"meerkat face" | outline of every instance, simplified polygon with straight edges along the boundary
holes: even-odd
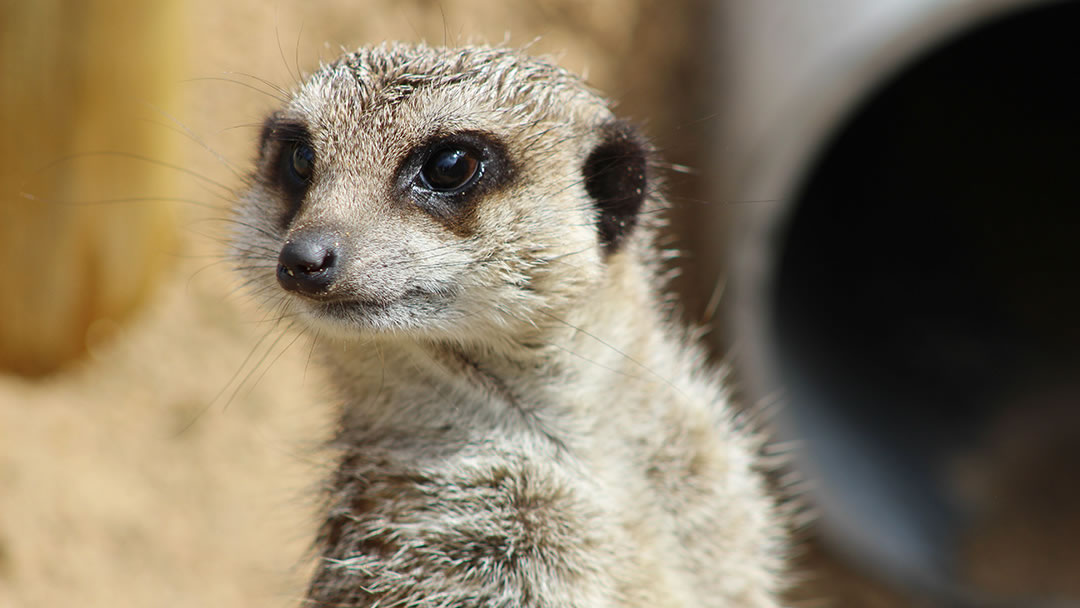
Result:
[[[234,246],[257,289],[278,295],[283,309],[341,336],[383,331],[418,333],[437,339],[479,337],[534,326],[588,296],[605,277],[605,265],[623,250],[647,196],[646,147],[632,131],[615,121],[605,103],[568,72],[508,49],[439,49],[393,45],[364,50],[344,57],[318,72],[262,129],[256,171],[239,207],[240,227]],[[273,263],[251,265],[252,257]]]

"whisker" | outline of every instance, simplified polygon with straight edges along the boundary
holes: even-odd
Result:
[[[235,73],[237,74],[257,80],[277,91],[279,94],[271,93],[249,83],[230,78],[218,77],[200,77],[188,79],[185,82],[212,81],[217,81],[231,83],[257,92],[273,99],[282,104],[289,103],[289,98],[288,93],[276,86],[260,78],[245,74],[239,73]],[[232,74],[230,71],[225,74]]]
[[[277,23],[275,22],[274,30],[276,43],[280,58],[290,77],[295,82],[300,82],[300,76],[293,73],[291,66],[288,63],[285,57],[280,37],[280,31]],[[279,15],[275,13],[275,21]],[[282,93],[286,93],[283,90]]]
[[[641,369],[645,371],[684,397],[689,398],[679,387],[673,384],[670,380],[659,374],[652,369],[606,341],[586,330],[548,313],[542,310],[538,310],[537,312],[549,318],[581,333],[621,356]]]
[[[240,392],[266,360],[269,355],[285,336],[290,326],[282,329],[277,321],[268,331],[268,334],[276,330],[279,331],[278,336],[273,341],[265,350],[257,362],[251,367],[246,375],[236,386],[223,406],[225,412]]]
[[[277,362],[304,334],[296,332],[294,337],[267,365],[263,371],[255,380],[247,390],[246,395],[250,395],[259,383]],[[283,329],[282,337],[294,328],[294,324],[291,323]]]
[[[243,172],[242,172],[222,155],[194,133],[189,127],[170,114],[159,108],[152,106],[152,108],[167,119],[171,123],[171,128],[176,132],[183,134],[207,152],[232,172],[234,176],[244,178]],[[170,125],[161,125],[169,128]]]
[[[51,205],[76,207],[83,206],[98,206],[146,202],[174,202],[183,203],[214,210],[221,210],[222,207],[194,199],[168,196],[149,196],[127,197],[80,200],[51,199],[40,197],[28,192],[19,192],[19,197],[25,200]]]
[[[259,347],[273,331],[273,327],[261,336],[235,371],[227,382],[221,388],[193,417],[189,422],[179,429],[175,436],[181,436],[188,431],[225,393],[231,384],[236,381],[240,374]]]
[[[317,328],[311,341],[311,345],[305,364],[302,379],[302,384],[306,385],[307,374],[322,330]]]
[[[188,168],[156,159],[140,154],[122,151],[110,150],[97,150],[70,154],[62,156],[40,167],[35,173],[40,174],[66,163],[83,158],[105,157],[122,158],[140,161],[156,166],[176,171],[194,178],[204,184],[216,187],[230,197],[234,197],[236,193],[229,187],[222,183]]]
[[[281,237],[275,234],[268,229],[231,217],[219,217],[215,218],[204,218],[193,222],[193,224],[202,223],[216,222],[232,224],[250,229],[273,241],[278,241]]]

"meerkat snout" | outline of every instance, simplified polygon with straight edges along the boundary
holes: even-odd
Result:
[[[277,277],[279,284],[286,290],[310,297],[325,294],[333,284],[337,277],[337,266],[338,255],[334,241],[334,236],[324,231],[306,230],[295,234],[285,243],[278,258]]]

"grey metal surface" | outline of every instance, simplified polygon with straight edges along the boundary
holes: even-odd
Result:
[[[910,354],[918,360],[911,369],[939,374],[943,380],[907,391],[890,382],[860,376],[865,370],[851,366],[852,377],[844,381],[846,370],[834,368],[853,364],[823,343],[819,360],[832,365],[830,383],[820,381],[822,366],[803,365],[786,351],[794,346],[773,312],[791,304],[776,301],[779,271],[804,188],[813,182],[834,140],[887,85],[929,54],[989,23],[1036,8],[1069,4],[1028,0],[731,0],[719,3],[715,18],[717,67],[715,149],[711,164],[714,199],[727,203],[710,208],[716,222],[731,222],[731,240],[699,258],[715,261],[707,276],[728,267],[735,300],[730,321],[738,343],[739,368],[753,395],[762,398],[781,390],[784,407],[777,423],[782,437],[806,443],[799,465],[821,515],[819,525],[830,545],[858,566],[912,592],[942,599],[964,596],[955,573],[956,543],[967,513],[948,487],[948,444],[969,442],[964,424],[982,425],[984,395],[965,387],[979,383],[984,370],[1006,369],[1011,351],[1022,346],[1037,350],[1046,343],[1023,335],[1026,325],[1006,336],[993,315],[978,317],[985,284],[954,282],[941,297],[951,305],[973,309],[976,338],[958,346],[949,316],[930,320],[941,327],[942,341]],[[953,355],[966,348],[977,351],[966,372]],[[973,256],[988,255],[983,242],[961,243]],[[951,392],[960,395],[954,411],[939,411]],[[956,213],[979,213],[976,200],[959,204]],[[918,425],[920,415],[936,428],[923,434]],[[880,403],[883,416],[865,413]],[[942,359],[941,368],[932,370],[934,356]],[[901,321],[883,317],[882,326]],[[853,249],[852,259],[869,253]],[[1016,112],[1017,122],[1032,118]],[[1031,91],[1033,97],[1054,92]],[[813,336],[828,335],[815,327]],[[888,354],[897,362],[904,354]],[[883,316],[897,312],[883,307]]]

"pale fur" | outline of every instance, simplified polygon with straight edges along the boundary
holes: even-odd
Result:
[[[595,207],[582,184],[582,165],[613,117],[607,105],[576,77],[542,60],[503,48],[446,49],[390,44],[353,53],[320,70],[294,96],[282,113],[310,126],[317,158],[316,177],[297,215],[282,228],[280,198],[256,177],[240,202],[235,252],[256,292],[286,318],[299,318],[318,334],[317,344],[343,401],[340,435],[341,466],[328,485],[327,518],[319,539],[320,563],[307,600],[314,606],[639,607],[775,607],[783,568],[784,530],[755,465],[760,440],[735,422],[718,376],[660,296],[659,256],[652,239],[661,198],[653,186],[637,227],[611,252],[598,243]],[[478,201],[472,233],[462,237],[426,215],[400,209],[391,192],[395,169],[412,148],[433,134],[460,130],[489,132],[505,143],[516,168],[514,183]],[[283,291],[275,284],[276,253],[295,230],[327,229],[356,249],[342,275],[343,291],[378,306],[332,308]]]

